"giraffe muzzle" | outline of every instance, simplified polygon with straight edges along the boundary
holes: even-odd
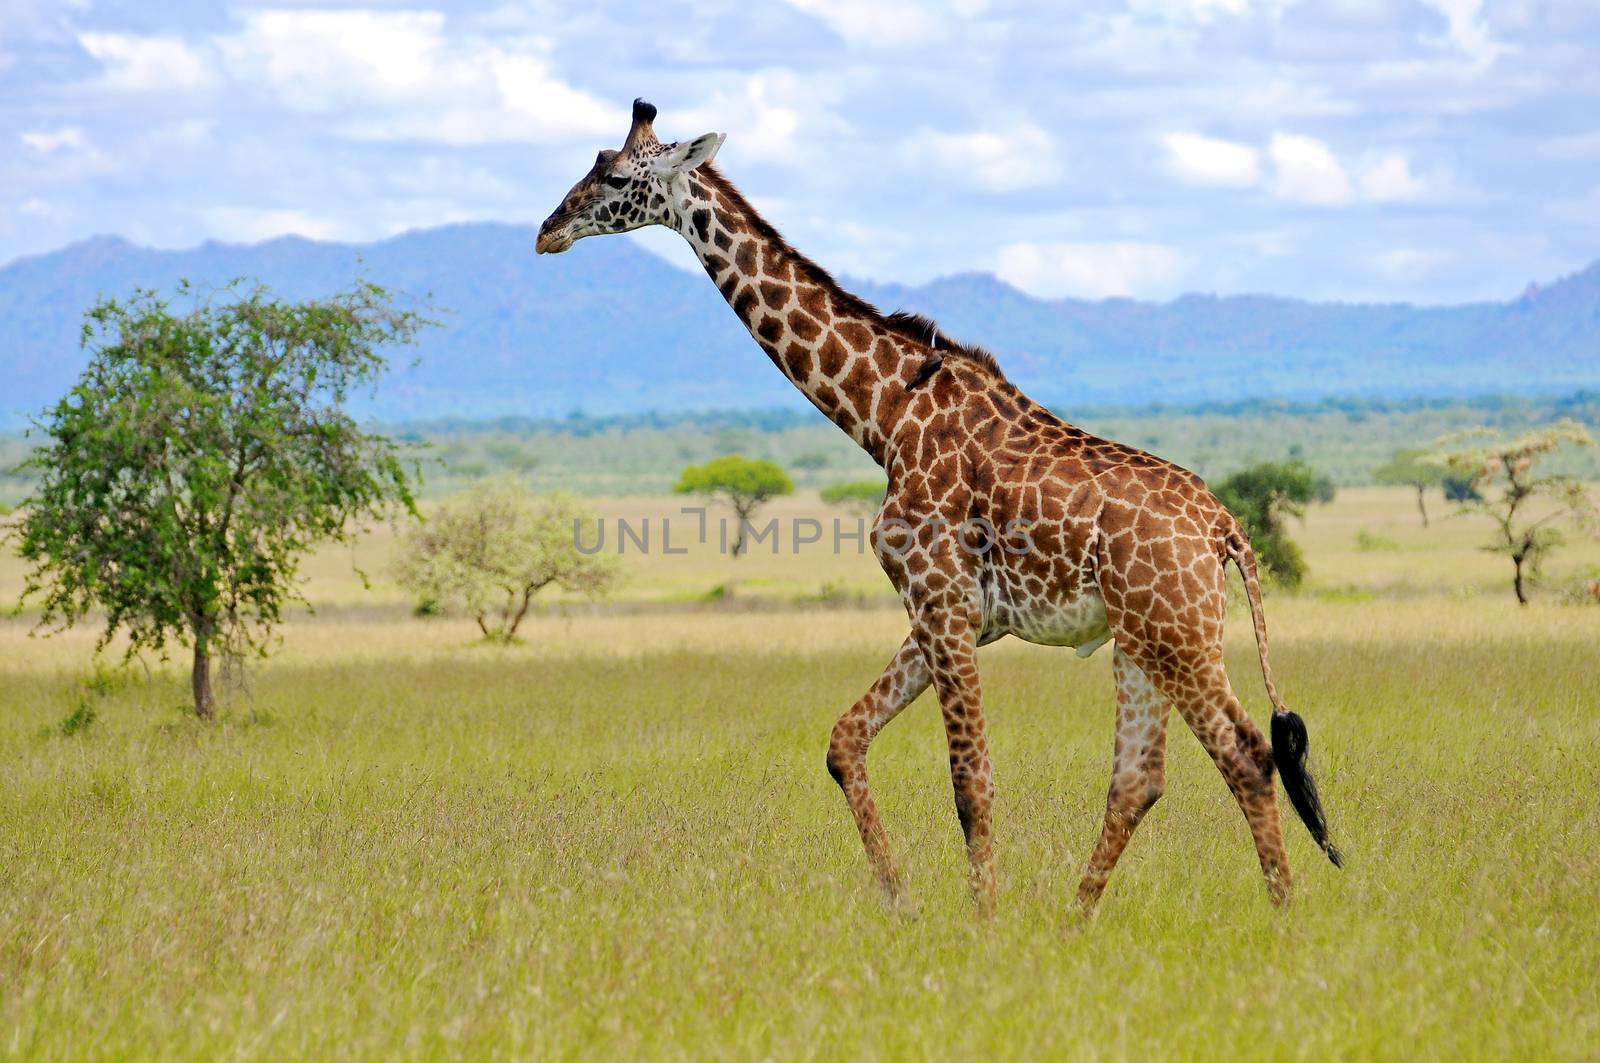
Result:
[[[540,227],[536,240],[535,249],[537,254],[553,254],[562,252],[569,248],[574,241],[569,234],[565,226],[561,225],[552,226],[548,220]]]

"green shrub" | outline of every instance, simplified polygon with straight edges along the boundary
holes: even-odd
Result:
[[[88,730],[97,717],[97,711],[88,697],[80,696],[75,708],[57,725],[61,736],[68,737]]]
[[[1273,580],[1287,587],[1299,586],[1306,574],[1307,567],[1300,549],[1288,536],[1286,524],[1289,517],[1303,518],[1306,506],[1316,495],[1315,475],[1309,467],[1298,461],[1263,463],[1241,470],[1215,486],[1214,491],[1244,528],[1249,537],[1259,564]]]

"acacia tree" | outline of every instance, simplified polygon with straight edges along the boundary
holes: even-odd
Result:
[[[863,512],[873,512],[882,504],[887,488],[886,482],[879,479],[854,481],[830,485],[821,489],[820,498],[826,504],[837,505]]]
[[[1425,494],[1428,489],[1442,485],[1445,478],[1445,470],[1438,462],[1431,460],[1429,450],[1418,448],[1409,448],[1396,451],[1388,461],[1374,469],[1372,474],[1375,481],[1381,484],[1410,486],[1415,489],[1422,526],[1429,527],[1429,518],[1425,502]]]
[[[45,441],[27,463],[40,477],[11,533],[30,569],[22,598],[42,598],[42,627],[67,628],[97,609],[105,613],[100,649],[120,630],[129,636],[129,656],[143,649],[164,653],[169,640],[192,648],[191,689],[196,715],[213,718],[212,658],[266,652],[286,599],[302,599],[295,580],[301,555],[318,542],[347,540],[358,522],[413,507],[408,476],[391,440],[361,428],[344,409],[351,388],[373,385],[387,365],[381,349],[413,341],[426,319],[395,307],[387,290],[363,283],[329,298],[293,304],[236,284],[205,298],[184,283],[176,297],[193,308],[181,313],[152,291],[138,290],[127,301],[105,300],[87,311],[81,338],[90,362],[74,388],[34,422]]]
[[[1306,573],[1306,564],[1299,548],[1289,537],[1287,527],[1288,517],[1303,518],[1307,505],[1316,495],[1316,476],[1302,461],[1262,463],[1237,472],[1214,487],[1215,493],[1245,529],[1259,562],[1279,583],[1291,587],[1301,584]]]
[[[585,553],[578,548],[578,527],[594,519],[568,495],[540,496],[509,479],[486,480],[449,499],[404,538],[395,565],[400,583],[425,599],[456,606],[473,617],[486,640],[510,643],[536,595],[552,583],[570,592],[597,595],[613,586],[621,573],[615,556]]]
[[[1564,419],[1552,425],[1511,438],[1486,427],[1438,439],[1436,461],[1455,474],[1469,478],[1474,495],[1458,502],[1458,511],[1485,513],[1496,525],[1494,541],[1484,549],[1509,556],[1514,566],[1513,588],[1520,604],[1529,603],[1527,583],[1538,578],[1544,558],[1564,541],[1559,523],[1568,523],[1590,531],[1598,524],[1595,504],[1581,481],[1572,476],[1553,473],[1539,474],[1535,467],[1539,460],[1568,444],[1586,448],[1596,445],[1586,430],[1574,420]]]
[[[693,493],[726,500],[735,511],[738,521],[737,537],[732,552],[735,560],[745,551],[750,519],[758,508],[772,498],[793,494],[793,482],[783,469],[775,463],[764,459],[751,459],[735,454],[721,457],[701,465],[685,468],[673,490],[677,493]]]

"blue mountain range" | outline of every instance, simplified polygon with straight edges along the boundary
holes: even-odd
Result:
[[[394,352],[394,372],[361,411],[386,420],[566,415],[794,407],[804,402],[756,348],[706,278],[685,272],[627,239],[589,240],[558,257],[534,257],[531,227],[479,222],[420,230],[361,246],[286,237],[251,245],[208,243],[188,250],[151,250],[114,237],[98,237],[0,267],[0,424],[14,425],[70,388],[87,359],[78,342],[83,311],[100,297],[124,295],[138,287],[170,292],[181,278],[209,287],[248,277],[294,299],[329,294],[362,277],[402,293],[440,322],[413,350]],[[1254,398],[1315,399],[1334,395],[1391,398],[1560,393],[1600,386],[1600,268],[1600,263],[1506,301],[1443,307],[1317,303],[1272,296],[1185,295],[1170,302],[1037,300],[985,273],[961,274],[914,287],[846,280],[842,283],[884,308],[929,313],[947,333],[992,349],[1011,378],[1036,398],[1061,410],[1118,404],[1228,402]]]

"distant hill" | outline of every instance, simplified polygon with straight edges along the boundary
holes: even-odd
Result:
[[[528,417],[797,406],[803,402],[760,354],[706,278],[683,272],[627,240],[588,240],[558,258],[535,258],[531,227],[469,223],[412,232],[372,244],[346,245],[288,237],[246,246],[211,243],[183,251],[154,251],[106,236],[0,267],[0,426],[35,411],[70,387],[85,359],[77,344],[82,311],[101,295],[124,295],[136,286],[168,290],[182,277],[211,286],[250,276],[293,298],[330,293],[359,275],[431,302],[445,327],[431,331],[364,411],[387,419]],[[847,285],[881,306],[928,312],[951,334],[990,347],[1016,382],[1042,401],[1065,410],[1110,404],[1230,402],[1253,398],[1314,399],[1331,395],[1444,397],[1496,393],[1550,394],[1600,386],[1600,268],[1600,263],[1506,302],[1443,306],[1321,304],[1276,297],[1187,295],[1167,303],[1035,299],[987,274],[964,274],[913,287],[846,281]]]

